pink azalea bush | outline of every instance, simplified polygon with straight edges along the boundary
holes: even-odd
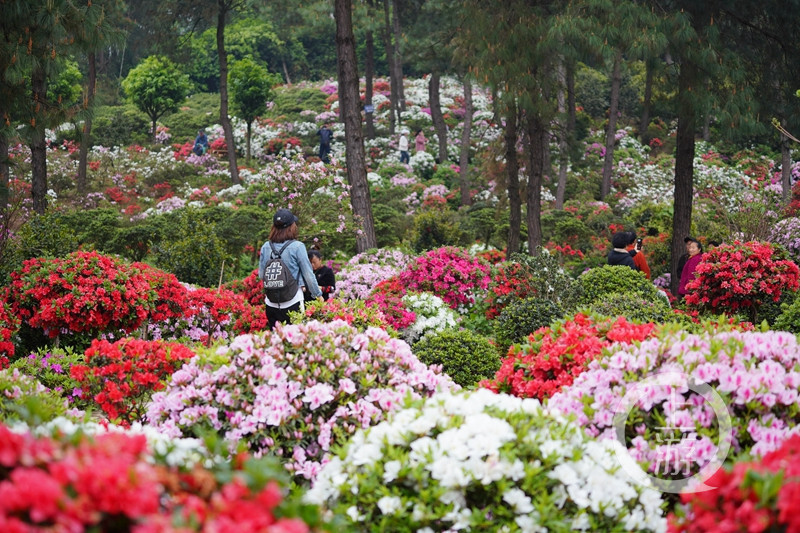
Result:
[[[688,387],[685,381],[677,380],[673,389],[663,386],[636,386],[641,381],[656,374],[685,375],[690,382],[707,384],[722,397],[731,415],[732,429],[731,456],[745,453],[760,456],[778,448],[782,442],[800,430],[796,426],[800,411],[800,349],[797,338],[789,333],[772,331],[764,333],[734,331],[691,334],[684,332],[664,332],[660,337],[646,340],[637,345],[615,345],[608,349],[606,356],[592,362],[571,386],[556,394],[549,401],[550,408],[575,416],[590,436],[615,440],[614,417],[627,393],[633,391],[642,393],[636,405],[629,413],[626,423],[626,443],[632,456],[653,471],[673,459],[672,464],[690,462],[701,468],[715,457],[719,440],[716,416],[709,402]],[[671,441],[662,437],[663,428],[681,428],[681,436]]]
[[[411,257],[398,250],[384,249],[374,249],[357,255],[351,258],[337,275],[336,284],[336,297],[345,300],[352,300],[357,299],[366,300],[373,288],[380,282],[388,279],[399,273],[410,261]]]
[[[332,446],[345,440],[359,428],[365,428],[382,420],[386,414],[400,407],[405,399],[429,396],[438,388],[450,390],[458,387],[439,368],[427,366],[419,361],[405,342],[392,338],[381,328],[369,328],[362,332],[343,321],[338,320],[328,323],[312,322],[275,328],[271,333],[240,336],[208,358],[216,362],[202,362],[203,357],[190,361],[174,374],[169,388],[154,395],[147,414],[147,419],[171,437],[191,436],[196,429],[209,428],[224,435],[232,449],[243,440],[256,455],[270,452],[283,457],[285,466],[297,476],[312,481],[327,460]]]
[[[490,265],[484,260],[473,257],[466,251],[455,247],[444,247],[427,252],[413,261],[399,276],[400,283],[412,292],[430,292],[441,298],[453,309],[463,308],[474,304],[478,298],[485,294],[491,280],[490,273]]]

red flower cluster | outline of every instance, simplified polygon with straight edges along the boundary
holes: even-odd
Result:
[[[531,397],[542,400],[551,396],[573,382],[601,352],[603,348],[615,342],[629,343],[643,340],[652,335],[655,326],[651,323],[640,325],[630,323],[622,316],[613,321],[609,319],[598,323],[588,316],[580,313],[570,319],[552,326],[543,328],[530,335],[526,343],[511,346],[494,379],[482,381],[480,385],[495,392],[508,393],[518,397]]]
[[[416,314],[408,309],[402,299],[406,292],[406,287],[400,280],[399,276],[394,276],[377,284],[366,301],[367,306],[375,308],[381,312],[389,325],[398,330],[405,329],[414,323],[416,319]]]
[[[263,282],[258,279],[258,270],[253,270],[249,276],[241,280],[237,279],[223,286],[225,288],[236,294],[242,295],[251,305],[264,305],[265,296]]]
[[[85,353],[86,365],[73,365],[70,370],[71,377],[80,383],[84,395],[92,398],[111,420],[120,420],[126,427],[130,422],[142,419],[145,411],[145,405],[153,392],[164,389],[164,380],[181,366],[183,361],[194,356],[193,352],[181,344],[166,343],[161,341],[147,341],[127,338],[111,343],[105,340],[94,340]]]
[[[747,310],[754,318],[759,307],[768,300],[778,301],[785,290],[797,290],[799,286],[800,271],[795,263],[791,261],[783,250],[769,243],[759,242],[742,243],[736,240],[733,244],[719,246],[704,254],[695,271],[695,279],[687,284],[686,303],[696,308],[720,312],[734,313],[739,310]]]
[[[527,269],[518,263],[510,263],[498,266],[497,273],[492,279],[487,298],[487,308],[485,314],[486,318],[490,320],[496,318],[509,303],[521,300],[536,293],[536,289],[533,285],[531,277]]]
[[[134,533],[163,533],[265,531],[280,533],[304,533],[310,530],[301,519],[275,517],[282,500],[281,490],[274,481],[259,483],[245,471],[258,471],[245,460],[235,461],[232,472],[207,470],[199,466],[188,472],[152,463],[145,437],[110,433],[92,439],[83,436],[64,442],[11,432],[6,426],[0,425],[0,531],[7,533],[28,533],[34,531],[130,531]]]
[[[475,254],[480,258],[491,264],[495,265],[500,263],[506,260],[506,251],[504,250],[491,249],[484,251]]]
[[[764,456],[760,461],[736,463],[731,470],[720,469],[705,483],[716,489],[681,495],[681,504],[669,517],[669,531],[673,533],[684,533],[743,532],[756,533],[772,531],[800,532],[800,515],[797,511],[800,506],[800,436],[795,435],[786,441],[781,448]]]
[[[324,302],[312,302],[306,305],[305,315],[308,320],[317,320],[321,322],[330,322],[336,320],[343,320],[350,325],[363,330],[368,327],[388,328],[389,324],[382,312],[376,307],[369,307],[362,301],[358,300],[347,302],[334,298]]]
[[[10,358],[14,356],[15,348],[11,338],[19,328],[20,324],[19,320],[11,311],[11,306],[7,304],[4,298],[0,298],[0,371],[8,366]]]

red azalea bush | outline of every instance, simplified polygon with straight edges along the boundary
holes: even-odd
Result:
[[[529,270],[519,263],[505,263],[497,266],[497,272],[492,279],[487,298],[487,308],[485,314],[487,319],[491,320],[499,316],[502,311],[509,303],[522,300],[536,293]]]
[[[730,469],[719,469],[705,484],[715,489],[681,495],[681,505],[669,517],[669,531],[673,533],[742,532],[755,533],[776,531],[795,532],[800,531],[800,513],[796,512],[800,504],[800,436],[795,435],[787,440],[779,449],[766,455],[760,460],[749,462],[738,462]]]
[[[175,275],[142,263],[134,263],[132,267],[140,269],[150,285],[156,292],[156,298],[149,311],[148,319],[152,322],[158,322],[183,316],[187,310],[188,302],[187,298],[189,291],[178,280]]]
[[[304,520],[287,516],[282,494],[267,461],[240,457],[230,465],[215,465],[210,470],[198,465],[191,470],[165,465],[161,459],[154,460],[144,436],[110,433],[92,437],[84,435],[54,438],[15,433],[0,424],[0,530],[5,533],[105,531],[129,531],[133,533],[165,533],[267,531],[278,533],[305,533],[310,529]]]
[[[571,385],[576,376],[580,375],[601,352],[603,348],[615,342],[629,343],[643,340],[653,334],[654,324],[632,324],[624,318],[597,320],[579,312],[572,318],[548,327],[542,328],[530,335],[527,342],[511,346],[494,379],[481,382],[481,386],[496,392],[507,393],[518,397],[543,399],[548,398],[565,386]]]
[[[11,273],[8,297],[13,313],[31,328],[41,328],[51,339],[63,332],[70,333],[86,332],[94,335],[107,331],[121,331],[130,332],[139,327],[152,310],[158,296],[148,277],[141,268],[95,252],[75,252],[62,259],[48,259],[36,258],[25,261],[22,269]]]
[[[432,250],[413,260],[399,276],[399,283],[409,291],[418,292],[429,292],[438,296],[453,309],[475,303],[477,294],[486,290],[491,279],[490,274],[490,265],[483,260],[473,257],[463,250],[455,247],[445,247]]]
[[[192,351],[180,344],[126,338],[112,343],[105,340],[94,340],[85,353],[85,365],[73,365],[70,370],[71,377],[80,383],[83,397],[90,398],[97,403],[110,420],[119,420],[126,426],[141,419],[145,412],[145,405],[154,391],[162,390],[166,379],[182,365],[184,361],[194,356]]]
[[[406,288],[397,275],[389,279],[379,282],[370,294],[366,301],[367,306],[375,308],[383,314],[387,323],[392,327],[398,330],[406,329],[416,321],[416,314],[408,309],[402,299],[406,292]]]
[[[490,249],[483,251],[477,253],[476,256],[482,259],[491,264],[495,265],[500,263],[506,260],[506,254],[505,250]]]
[[[19,329],[20,323],[19,319],[11,312],[11,306],[6,302],[4,298],[0,297],[0,371],[9,365],[9,359],[13,357],[15,352],[15,347],[12,338],[16,331]]]
[[[253,305],[264,305],[265,297],[263,282],[258,279],[258,270],[253,270],[250,275],[243,279],[235,280],[223,286],[225,288],[236,294],[243,295],[248,302]]]
[[[704,254],[695,271],[695,279],[686,285],[688,293],[685,298],[687,304],[697,309],[715,312],[733,313],[746,310],[755,321],[760,306],[770,300],[775,302],[779,301],[783,291],[796,291],[799,286],[800,271],[797,265],[788,258],[788,254],[781,248],[766,242],[751,242],[743,243],[734,240],[734,243],[716,247]]]

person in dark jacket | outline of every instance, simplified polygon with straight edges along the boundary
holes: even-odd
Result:
[[[609,254],[607,260],[608,264],[613,266],[618,265],[627,266],[635,270],[639,270],[635,264],[633,257],[636,253],[635,249],[629,252],[626,248],[629,243],[631,235],[630,232],[618,232],[613,235],[612,240],[612,244],[613,248]]]
[[[320,250],[313,249],[308,252],[308,256],[312,266],[315,278],[320,289],[324,300],[327,301],[335,290],[335,275],[333,271],[330,267],[324,265],[322,259]],[[305,296],[307,301],[312,299],[310,294],[306,291]]]

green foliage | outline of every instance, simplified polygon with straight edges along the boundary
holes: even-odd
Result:
[[[186,98],[190,89],[190,84],[187,76],[181,72],[178,66],[165,57],[157,56],[150,56],[133,68],[122,82],[122,86],[130,101],[150,118],[153,128],[152,134],[155,134],[155,122],[164,114],[177,111],[179,106]]]
[[[461,244],[463,233],[460,229],[457,214],[449,210],[425,210],[417,213],[414,219],[414,225],[412,230],[411,245],[413,250],[418,253],[450,245],[457,246]]]
[[[800,334],[800,298],[793,294],[794,298],[790,303],[784,303],[781,307],[781,314],[774,320],[773,325],[774,329],[778,330],[789,331],[795,334]]]
[[[530,280],[530,285],[537,288],[537,297],[550,300],[560,305],[565,309],[571,309],[582,293],[581,286],[572,279],[559,263],[558,258],[545,249],[539,249],[537,255],[513,254],[508,260],[518,263],[525,268],[527,275]]]
[[[505,355],[511,345],[523,341],[527,336],[543,327],[549,326],[553,321],[563,318],[565,314],[561,306],[550,300],[536,297],[530,297],[512,303],[505,307],[499,316],[494,322],[495,338],[499,354]]]
[[[442,365],[444,373],[448,375],[457,383],[463,387],[471,387],[477,384],[480,380],[491,378],[500,366],[500,359],[498,354],[487,338],[476,334],[468,330],[458,330],[451,329],[427,335],[413,346],[413,351],[422,362],[428,365]]]
[[[629,218],[636,227],[642,227],[647,228],[648,233],[671,233],[673,220],[673,206],[668,203],[656,204],[643,202],[636,205],[630,211]]]
[[[599,71],[586,66],[581,63],[575,75],[575,90],[577,103],[583,107],[584,111],[594,118],[604,117],[609,107],[609,100],[610,82],[608,77]]]
[[[281,81],[278,77],[269,73],[266,68],[259,64],[250,57],[245,57],[233,63],[230,68],[228,76],[232,107],[239,117],[249,124],[266,110],[266,103],[272,96],[272,87]]]
[[[609,293],[599,298],[584,311],[588,313],[615,318],[621,315],[632,322],[645,323],[649,322],[662,323],[672,320],[674,316],[666,299],[660,297],[654,301],[650,301],[636,294],[618,293]]]
[[[0,266],[0,285],[5,284],[11,272],[20,268],[25,260],[37,257],[46,257],[50,258],[63,257],[78,249],[79,242],[76,234],[68,219],[60,212],[50,211],[45,214],[33,216],[19,230],[10,245],[6,257]]]
[[[441,164],[437,166],[437,167],[430,180],[431,183],[437,183],[442,184],[451,189],[458,183],[459,178],[458,173],[449,166]]]
[[[174,218],[174,226],[170,228],[160,243],[152,247],[155,266],[172,273],[181,281],[200,285],[206,287],[214,287],[219,283],[223,262],[228,263],[227,276],[223,277],[223,282],[231,278],[232,263],[223,242],[216,233],[216,225],[205,222],[197,211],[190,209],[183,209]]]
[[[101,209],[85,210],[68,212],[63,215],[65,222],[71,227],[75,229],[78,242],[82,249],[94,249],[106,252],[110,251],[109,245],[115,237],[122,220],[118,210],[109,208]]]
[[[137,143],[142,144],[148,141],[149,135],[149,126],[148,122],[132,103],[120,106],[107,106],[98,108],[93,122],[91,135],[93,144],[105,146],[126,146]]]
[[[74,353],[70,346],[63,349],[41,349],[36,352],[18,359],[10,366],[11,370],[17,369],[24,374],[39,381],[43,386],[67,398],[71,396],[74,390],[79,387],[79,382],[71,378],[70,373],[71,367],[76,364],[84,364],[84,358],[82,353]]]
[[[219,114],[220,98],[218,93],[198,93],[190,95],[181,106],[180,111],[162,118],[161,122],[169,129],[169,133],[172,135],[171,142],[181,144],[189,141],[193,141],[199,129],[206,129],[215,124],[219,123]]]
[[[18,370],[7,369],[0,371],[0,422],[7,423],[12,420],[18,420],[35,426],[66,414],[66,401],[56,392],[50,391],[35,379],[22,373]]]
[[[653,284],[640,272],[626,266],[612,266],[607,265],[592,269],[577,278],[576,282],[581,288],[581,294],[577,301],[578,306],[585,305],[590,306],[599,300],[606,297],[610,294],[619,293],[638,296],[647,301],[655,302],[661,297]]]
[[[407,218],[404,213],[392,206],[381,203],[375,203],[372,207],[377,244],[379,248],[390,248],[398,245],[400,241],[400,237],[404,232],[403,228],[407,225]]]
[[[257,206],[244,206],[235,210],[221,209],[224,215],[216,222],[216,233],[223,242],[227,253],[232,256],[238,256],[248,244],[257,249],[267,240],[272,222],[272,214]]]
[[[109,251],[120,255],[132,261],[142,261],[148,254],[152,245],[159,243],[166,230],[167,217],[155,215],[147,218],[133,225],[119,228],[114,236],[106,246]]]
[[[288,120],[306,120],[299,113],[304,110],[314,110],[323,111],[328,95],[316,88],[307,88],[299,90],[293,90],[286,88],[276,88],[273,100],[274,106],[268,114],[271,117],[284,117]]]
[[[48,98],[53,106],[68,107],[73,106],[79,103],[82,92],[82,87],[81,83],[83,78],[77,64],[74,60],[68,59],[63,68],[59,73],[55,80],[51,80],[48,86],[47,93]]]

